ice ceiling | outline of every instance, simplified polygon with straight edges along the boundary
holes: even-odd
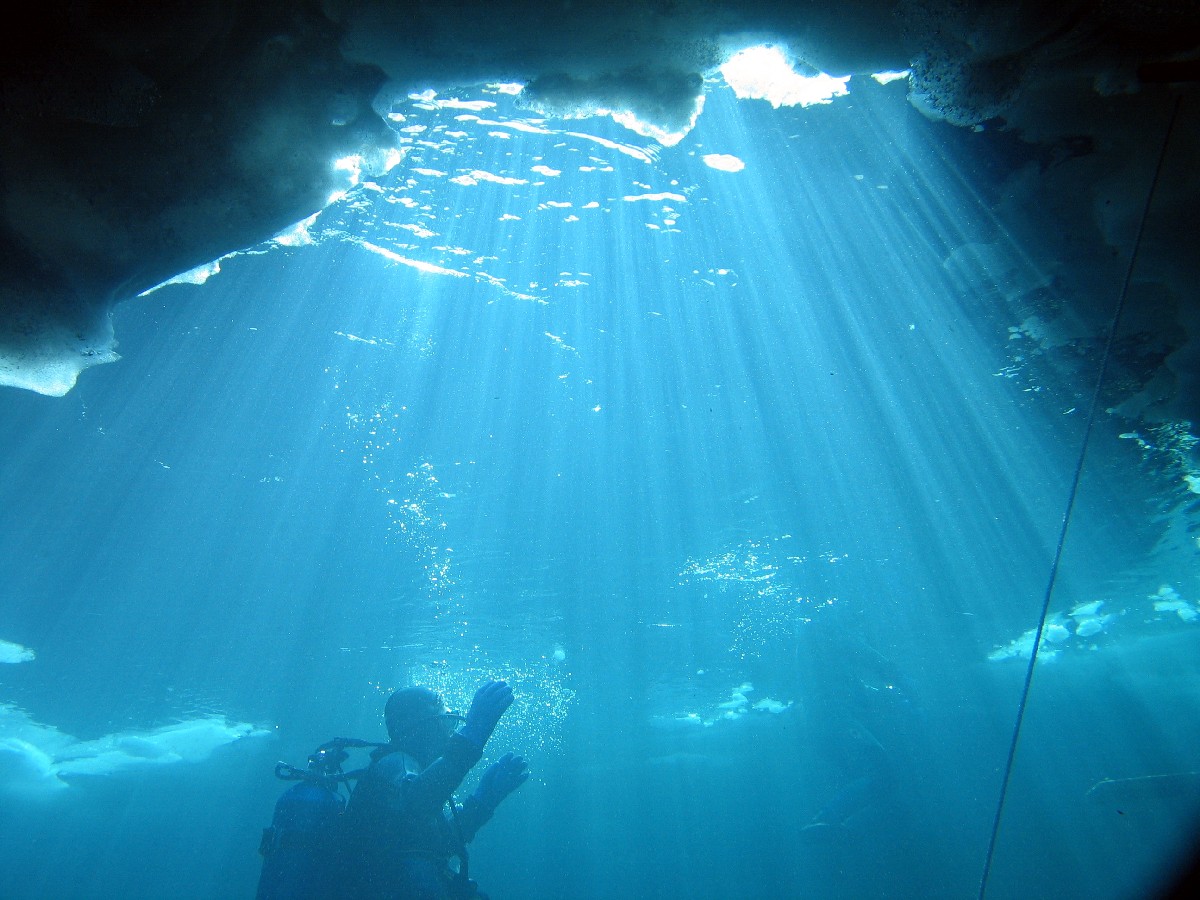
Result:
[[[1104,148],[1109,165],[1080,166],[1037,187],[1041,201],[1100,223],[1114,246],[1127,241],[1145,194],[1121,189],[1132,106],[1194,83],[1200,24],[1196,4],[1171,2],[1034,4],[961,0],[846,0],[836,3],[754,0],[465,0],[451,4],[373,0],[203,0],[148,4],[79,1],[39,4],[5,29],[0,44],[4,128],[0,135],[0,383],[58,396],[69,392],[83,368],[115,359],[112,306],[192,268],[264,240],[319,211],[346,182],[330,161],[353,154],[382,167],[395,141],[385,119],[394,102],[415,91],[489,82],[523,83],[527,102],[546,115],[575,115],[605,111],[636,119],[653,134],[680,134],[702,111],[703,79],[739,50],[765,41],[785,47],[799,67],[842,77],[907,69],[911,102],[928,115],[959,125],[1015,134],[1028,143]],[[1160,191],[1165,200],[1144,264],[1174,297],[1167,381],[1175,398],[1200,397],[1194,381],[1200,366],[1190,335],[1198,326],[1194,248],[1185,243],[1197,198],[1197,175],[1188,171]],[[1197,115],[1185,108],[1175,139],[1190,148],[1198,142]]]

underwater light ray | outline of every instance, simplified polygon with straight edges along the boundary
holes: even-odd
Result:
[[[775,472],[790,471],[796,485],[814,485],[814,468],[827,476],[826,488],[798,498],[828,536],[856,521],[860,552],[898,540],[886,537],[889,524],[910,533],[927,565],[937,570],[923,603],[889,608],[892,639],[917,646],[952,640],[982,659],[998,634],[997,622],[1011,621],[1036,603],[1036,583],[1051,560],[1054,533],[1071,468],[1057,438],[1079,432],[1078,421],[1050,422],[1038,407],[1019,403],[1010,384],[994,376],[1007,339],[1004,329],[963,322],[963,300],[942,261],[962,235],[942,232],[902,202],[906,193],[953,194],[953,204],[969,207],[971,200],[954,194],[953,180],[935,169],[922,172],[926,184],[904,191],[854,190],[853,166],[809,157],[798,141],[793,153],[784,160],[751,153],[735,187],[741,206],[717,190],[712,201],[729,205],[729,224],[735,231],[756,234],[758,261],[742,271],[738,317],[726,342],[741,351],[767,377],[786,385],[790,416],[781,415],[765,394],[758,400],[768,445],[791,448],[774,461]],[[995,689],[981,664],[975,671],[953,674],[969,697],[987,698]],[[843,391],[838,421],[821,422],[821,402],[831,391]],[[741,123],[714,104],[708,115],[726,115],[722,132],[734,133]],[[799,229],[762,227],[767,223],[802,223]],[[874,467],[881,476],[863,478]]]
[[[889,423],[888,433],[918,435],[910,419],[928,422],[923,432],[943,436],[940,449],[961,459],[954,469],[965,484],[979,467],[961,456],[962,448],[976,446],[967,435],[981,436],[984,446],[992,445],[997,461],[1020,459],[1026,444],[998,425],[1016,413],[1009,391],[991,376],[997,353],[985,343],[988,336],[969,327],[943,324],[959,321],[958,302],[940,264],[941,257],[906,208],[878,198],[892,192],[840,190],[831,185],[855,185],[852,166],[834,162],[821,178],[811,169],[802,146],[793,141],[793,160],[776,173],[755,165],[739,175],[739,191],[758,212],[734,224],[748,231],[767,221],[808,221],[817,225],[786,236],[763,229],[764,258],[772,260],[782,284],[803,284],[808,288],[794,291],[794,313],[783,320],[759,322],[763,334],[784,328],[802,339],[774,343],[774,347],[803,347],[816,354],[841,345],[845,366],[868,386],[867,395],[886,397],[877,412]],[[1042,476],[1003,464],[996,467],[1009,482],[1005,487],[1016,497],[1030,481],[1055,483],[1055,466]],[[772,371],[792,373],[819,366],[818,358],[785,358],[769,366]],[[864,283],[872,285],[869,295],[846,293],[847,271],[853,273],[857,292]],[[919,405],[900,398],[922,390]],[[909,240],[916,253],[900,250],[895,243]],[[745,129],[743,124],[728,120],[723,127]]]

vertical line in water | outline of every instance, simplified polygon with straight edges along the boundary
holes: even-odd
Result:
[[[1102,388],[1106,378],[1112,348],[1123,312],[1142,241],[1143,234],[1183,96],[1177,95],[1163,138],[1139,222],[1128,264],[1108,330],[1101,364],[1093,390],[1085,430],[1061,524],[1027,668],[1010,743],[1003,779],[991,830],[988,848],[982,872],[978,897],[983,900],[987,889],[1000,826],[1011,780],[1013,767],[1039,648],[1055,586],[1063,549],[1077,495]]]

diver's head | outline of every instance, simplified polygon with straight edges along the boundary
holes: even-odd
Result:
[[[440,695],[426,687],[409,687],[398,690],[391,695],[385,705],[385,722],[391,742],[416,758],[424,767],[440,755],[447,741],[456,729],[461,717],[451,714]]]

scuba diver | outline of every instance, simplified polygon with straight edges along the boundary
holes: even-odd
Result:
[[[461,900],[485,897],[468,875],[467,845],[504,799],[528,779],[526,760],[509,752],[486,769],[475,792],[460,806],[451,795],[482,755],[483,748],[504,712],[513,702],[513,690],[503,681],[489,681],[478,689],[465,719],[450,713],[439,694],[425,687],[407,687],[392,694],[385,705],[385,721],[391,743],[372,753],[372,763],[358,783],[345,811],[343,837],[346,896],[369,900]]]
[[[513,702],[513,690],[503,681],[489,681],[478,689],[466,717],[451,714],[440,695],[426,687],[408,687],[392,693],[385,706],[385,722],[390,740],[386,745],[349,738],[333,738],[311,754],[307,771],[279,762],[274,773],[281,779],[298,782],[277,801],[273,823],[264,831],[260,852],[264,859],[257,900],[328,900],[337,896],[362,900],[487,900],[469,876],[467,845],[504,799],[528,779],[527,761],[509,752],[486,768],[474,793],[459,805],[452,795],[482,756],[483,748],[503,714]],[[374,748],[368,768],[347,772],[341,767],[353,748]],[[349,802],[341,794],[349,789]]]

